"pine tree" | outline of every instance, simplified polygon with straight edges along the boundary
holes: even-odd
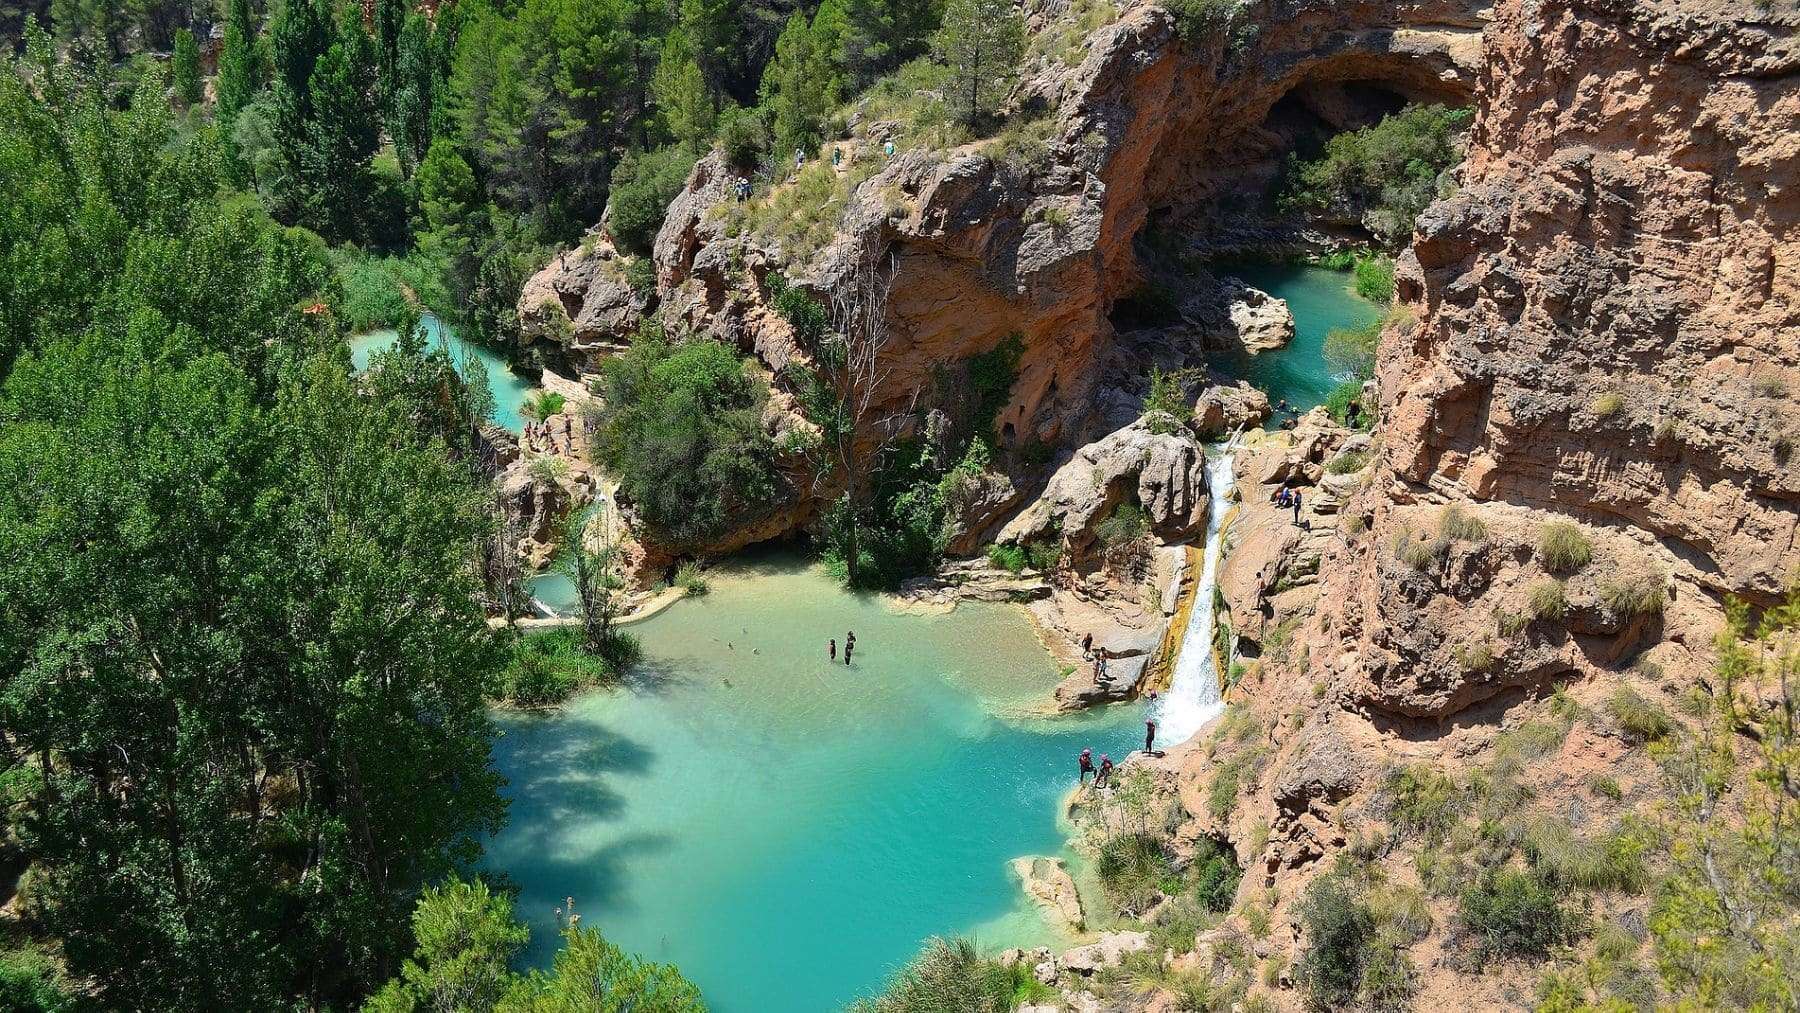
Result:
[[[1023,17],[1010,0],[949,0],[935,46],[952,71],[948,99],[957,118],[974,130],[993,115],[994,109],[1010,88],[1025,49],[1025,30]]]
[[[668,134],[696,155],[712,135],[717,119],[717,110],[706,84],[702,70],[692,54],[685,32],[678,26],[668,36],[653,82],[653,93]]]
[[[845,0],[847,29],[842,46],[841,60],[850,83],[858,90],[868,86],[879,76],[926,52],[932,35],[939,27],[939,7],[930,0]]]
[[[700,68],[712,95],[717,99],[725,95],[737,65],[740,34],[737,12],[733,0],[681,0],[679,24],[688,41],[694,60]]]
[[[428,19],[421,15],[413,14],[407,17],[401,33],[391,91],[387,93],[387,129],[396,149],[403,173],[410,177],[431,143],[438,91],[438,67]]]
[[[236,140],[236,125],[239,114],[253,101],[263,84],[262,52],[257,42],[257,32],[249,0],[230,0],[215,87],[218,130],[229,173],[235,181],[244,182],[250,175]]]
[[[185,107],[192,108],[201,103],[204,88],[198,46],[192,32],[184,28],[178,30],[175,35],[172,59],[172,81],[176,96]]]
[[[775,149],[781,157],[794,150],[810,152],[819,147],[823,123],[836,104],[837,83],[829,58],[819,50],[809,23],[804,15],[795,13],[777,40],[775,55],[765,70],[762,82],[762,103],[771,115]]]

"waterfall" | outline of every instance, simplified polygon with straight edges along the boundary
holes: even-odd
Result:
[[[1221,681],[1216,670],[1212,647],[1215,619],[1215,590],[1221,558],[1223,529],[1234,483],[1234,436],[1207,465],[1210,498],[1203,562],[1196,589],[1194,604],[1177,654],[1170,688],[1160,697],[1156,710],[1159,740],[1175,745],[1186,740],[1223,710]]]

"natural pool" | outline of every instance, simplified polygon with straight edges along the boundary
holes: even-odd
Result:
[[[531,382],[516,374],[502,358],[488,349],[460,338],[451,327],[442,323],[435,315],[425,314],[421,321],[431,341],[448,350],[461,371],[467,371],[469,361],[479,361],[485,368],[494,399],[493,422],[514,433],[522,433],[524,420],[520,410],[527,397],[535,388]],[[374,353],[392,346],[399,339],[396,330],[387,328],[356,335],[349,340],[354,368],[365,369]]]
[[[1025,900],[1006,863],[1020,854],[1060,854],[1065,841],[1055,816],[1083,746],[1120,757],[1141,739],[1141,707],[1053,719],[1027,717],[1060,676],[1019,609],[967,603],[948,615],[909,615],[839,589],[820,569],[786,555],[760,555],[712,573],[712,592],[630,628],[643,642],[646,661],[627,688],[584,696],[553,717],[504,715],[495,761],[510,781],[510,824],[490,845],[488,863],[521,886],[518,910],[533,926],[531,962],[547,962],[557,944],[552,911],[571,895],[588,925],[645,957],[678,963],[722,1013],[829,1011],[875,988],[932,934],[970,933],[984,947],[1061,942]],[[845,630],[858,634],[854,666],[841,663]],[[830,637],[839,641],[838,664],[825,657]]]
[[[1324,356],[1325,336],[1334,329],[1361,326],[1380,317],[1383,308],[1355,294],[1352,273],[1308,265],[1271,262],[1245,261],[1214,264],[1210,268],[1215,274],[1235,276],[1257,288],[1288,301],[1296,326],[1294,339],[1283,348],[1254,355],[1240,355],[1214,361],[1213,366],[1230,378],[1247,380],[1267,393],[1273,402],[1285,397],[1296,411],[1304,411],[1323,403],[1342,378],[1335,376]]]

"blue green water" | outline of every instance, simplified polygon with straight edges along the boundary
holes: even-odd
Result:
[[[477,361],[485,368],[494,399],[493,422],[514,433],[522,433],[524,420],[521,409],[527,397],[535,388],[531,382],[513,372],[505,360],[488,349],[458,337],[453,329],[431,314],[425,314],[421,320],[432,342],[448,349],[460,371],[467,372],[470,361]],[[358,335],[350,339],[353,366],[359,370],[366,368],[373,353],[393,346],[398,337],[394,329],[382,329]]]
[[[1236,261],[1211,265],[1214,274],[1234,276],[1274,296],[1287,300],[1296,324],[1294,339],[1285,347],[1255,355],[1237,355],[1213,361],[1214,367],[1231,379],[1244,379],[1266,392],[1274,403],[1283,397],[1299,413],[1323,403],[1344,377],[1335,376],[1324,356],[1325,337],[1331,330],[1364,325],[1382,316],[1383,308],[1355,294],[1352,273],[1308,265]]]
[[[1065,843],[1055,815],[1083,746],[1122,757],[1142,731],[1137,705],[1056,720],[1026,717],[1060,677],[1019,609],[967,603],[948,615],[902,615],[875,598],[841,592],[819,569],[785,556],[761,556],[712,573],[712,593],[630,628],[642,640],[646,660],[624,688],[585,696],[554,716],[503,715],[495,762],[510,781],[511,823],[490,843],[489,862],[521,886],[518,911],[533,927],[529,961],[545,963],[557,944],[552,911],[571,895],[586,924],[641,955],[678,964],[722,1013],[823,1012],[876,988],[932,934],[968,933],[986,947],[1067,942],[1041,920],[1006,866],[1016,855],[1060,853]],[[844,633],[858,634],[853,667],[842,664]],[[839,662],[825,656],[829,637],[838,638]]]

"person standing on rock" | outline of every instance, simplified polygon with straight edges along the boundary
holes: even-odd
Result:
[[[1291,499],[1294,523],[1297,525],[1301,523],[1300,514],[1302,503],[1302,495],[1299,489],[1293,491]]]
[[[1088,776],[1094,773],[1094,767],[1091,748],[1084,748],[1080,754],[1078,762],[1079,774],[1079,783],[1081,787],[1086,787]]]
[[[1144,749],[1146,753],[1154,753],[1154,742],[1157,729],[1157,722],[1153,716],[1146,719],[1145,723],[1146,727],[1146,736]]]
[[[1113,762],[1108,754],[1102,754],[1100,766],[1095,779],[1094,786],[1098,788],[1109,782],[1114,768]]]
[[[1084,659],[1092,656],[1093,650],[1093,635],[1091,631],[1085,634],[1082,641],[1082,650]]]

